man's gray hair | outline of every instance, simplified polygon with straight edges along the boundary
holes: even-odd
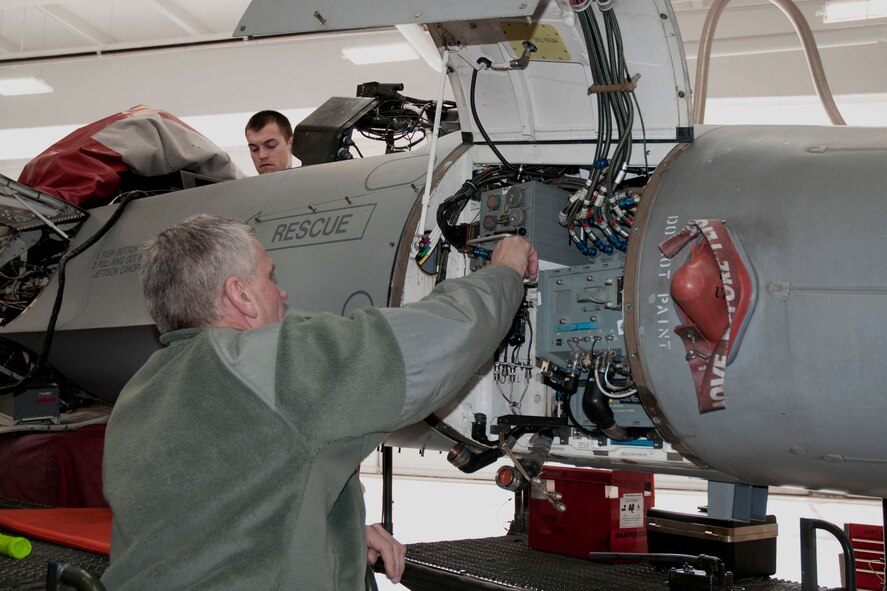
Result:
[[[248,281],[255,277],[258,256],[255,246],[254,229],[241,220],[199,213],[163,231],[142,245],[140,277],[148,310],[162,334],[176,329],[210,326],[221,318],[220,301],[224,291],[224,284],[229,277],[236,276]]]

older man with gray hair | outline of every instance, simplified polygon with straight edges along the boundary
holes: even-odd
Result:
[[[344,317],[324,313],[308,318],[285,313],[286,292],[275,284],[273,262],[244,221],[200,214],[164,231],[143,246],[141,278],[149,312],[157,324],[165,347],[155,353],[122,390],[108,425],[104,466],[105,494],[114,514],[110,565],[102,579],[110,589],[275,589],[358,590],[364,587],[366,565],[383,556],[387,576],[396,583],[403,573],[405,549],[377,524],[365,528],[365,509],[358,477],[359,464],[391,432],[420,420],[450,400],[502,340],[523,297],[522,278],[535,276],[538,265],[535,249],[522,238],[506,238],[498,244],[489,266],[466,277],[442,282],[424,299],[400,308],[368,308]]]

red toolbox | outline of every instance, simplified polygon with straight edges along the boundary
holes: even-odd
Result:
[[[533,488],[529,504],[528,527],[528,546],[534,549],[585,558],[589,552],[625,552],[638,553],[647,551],[646,512],[652,507],[654,499],[653,475],[646,473],[596,469],[546,466],[540,475],[547,493],[560,493],[559,501],[565,505],[565,511],[558,511],[545,495]]]
[[[880,591],[884,588],[885,574],[884,528],[880,525],[845,523],[844,530],[850,540],[855,556],[857,589]],[[843,580],[844,571],[841,569],[842,580],[841,585],[845,584]]]

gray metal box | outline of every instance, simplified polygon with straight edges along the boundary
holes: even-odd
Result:
[[[541,303],[537,313],[538,331],[537,355],[564,368],[577,348],[591,350],[592,343],[589,339],[598,339],[594,351],[615,350],[624,351],[624,339],[621,286],[623,274],[624,258],[620,253],[608,256],[597,256],[594,263],[570,268],[540,271],[538,281]],[[587,339],[580,342],[574,339]]]
[[[568,266],[585,264],[589,261],[570,240],[567,230],[558,223],[558,214],[570,196],[570,192],[536,181],[484,192],[481,196],[480,226],[478,236],[482,239],[501,234],[514,234],[526,237],[537,249],[540,259]],[[481,241],[479,246],[486,246]]]
[[[0,413],[7,415],[12,418],[14,424],[42,420],[48,420],[55,424],[59,424],[59,389],[52,387],[30,389],[18,395],[10,394],[0,395]]]

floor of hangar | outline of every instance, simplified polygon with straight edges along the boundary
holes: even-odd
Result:
[[[443,478],[395,476],[393,488],[393,520],[395,538],[406,544],[444,540],[460,540],[504,535],[513,516],[513,495],[486,481],[447,479]],[[808,495],[769,494],[767,513],[776,515],[779,529],[777,540],[777,571],[773,578],[801,582],[800,535],[799,519],[804,518],[822,519],[842,527],[845,522],[853,523],[882,524],[882,502],[876,499],[848,498]],[[838,587],[841,583],[840,545],[829,533],[817,533],[818,584],[827,587]],[[706,492],[694,490],[670,490],[657,487],[655,493],[655,508],[694,514],[699,506],[707,504]],[[382,481],[381,476],[363,473],[361,478],[366,490],[365,495],[368,522],[379,521],[381,516]],[[399,591],[405,588],[401,585],[393,585],[382,575],[376,575],[380,591]]]

